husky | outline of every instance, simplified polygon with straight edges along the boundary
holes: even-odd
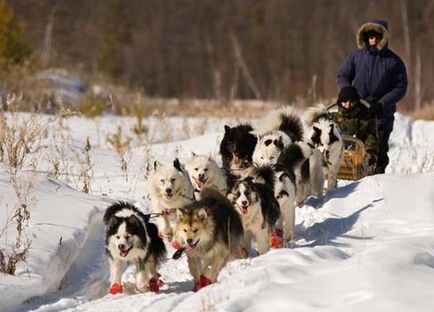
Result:
[[[268,133],[271,133],[278,130],[286,133],[289,137],[292,143],[298,142],[303,140],[304,130],[302,121],[295,109],[289,106],[283,106],[279,108],[271,111],[263,118],[263,119],[259,124],[261,125],[253,132],[259,136],[263,136]]]
[[[196,291],[203,287],[216,282],[219,274],[221,270],[227,262],[231,253],[239,251],[243,237],[243,227],[239,216],[227,198],[213,188],[204,188],[201,192],[201,199],[177,210],[177,224],[175,237],[182,247],[186,249],[187,253],[189,269],[194,281],[194,290]]]
[[[276,180],[274,188],[275,196],[279,205],[281,215],[276,224],[275,235],[279,245],[280,245],[284,242],[292,241],[294,239],[295,219],[295,206],[294,204],[296,196],[296,178],[294,172],[280,166],[276,166],[275,170],[276,174]]]
[[[109,291],[112,294],[122,293],[121,275],[122,277],[124,263],[135,264],[137,268],[136,279],[136,286],[139,291],[143,292],[147,290],[154,292],[159,292],[159,284],[157,272],[157,267],[158,261],[165,256],[166,252],[165,246],[162,239],[158,235],[158,230],[155,224],[150,223],[148,218],[135,207],[131,204],[126,202],[117,202],[108,207],[104,215],[103,220],[106,226],[106,248],[110,269],[110,283],[111,287]]]
[[[265,134],[259,137],[252,156],[253,163],[260,165],[275,165],[280,154],[283,150],[289,146],[289,144],[293,143],[289,135],[282,131],[278,130]]]
[[[318,197],[322,195],[324,184],[324,178],[322,170],[322,163],[321,154],[318,149],[304,142],[297,142],[288,146],[288,148],[283,151],[279,157],[277,164],[285,168],[290,172],[294,172],[296,179],[296,202],[300,207],[310,195]]]
[[[305,119],[306,123],[310,128],[307,137],[307,141],[317,147],[321,153],[322,157],[322,165],[324,177],[327,181],[327,191],[337,187],[337,176],[340,164],[342,160],[343,156],[344,143],[343,142],[342,134],[338,125],[333,119],[325,107],[321,105],[308,109]]]
[[[226,194],[227,185],[225,177],[222,171],[218,166],[216,162],[212,159],[211,155],[198,155],[193,152],[192,151],[190,160],[186,162],[185,166],[186,170],[189,175],[192,185],[193,183],[195,199],[198,200],[200,199],[200,191],[205,187],[211,187],[216,189],[222,193],[222,194]]]
[[[273,191],[274,196],[278,203],[280,210],[280,216],[276,225],[275,232],[272,236],[272,247],[278,248],[282,246],[282,243],[292,240],[295,220],[295,216],[294,205],[296,189],[295,182],[296,184],[294,171],[275,164],[274,166],[268,165],[257,166],[255,165],[248,168],[243,172],[242,177],[252,179],[253,182],[265,184],[270,187]]]
[[[252,155],[257,142],[256,136],[252,134],[253,128],[248,124],[242,124],[232,128],[226,125],[224,126],[225,131],[224,136],[220,144],[220,152],[222,159],[223,168],[227,174],[231,174],[237,176],[239,175],[239,171],[251,165],[252,161]]]
[[[237,181],[227,196],[234,206],[236,210],[240,215],[244,230],[244,236],[243,249],[246,256],[250,255],[252,239],[256,240],[258,252],[261,255],[269,250],[269,235],[273,232],[275,224],[280,215],[279,205],[274,196],[273,190],[267,185],[253,182],[251,178],[248,178]]]
[[[161,215],[158,220],[160,235],[171,241],[173,237],[173,231],[169,221],[176,221],[176,209],[184,206],[194,200],[194,196],[193,187],[187,174],[177,158],[175,159],[172,165],[164,164],[164,165],[157,161],[154,162],[154,170],[149,178],[148,183],[150,194],[152,211]]]

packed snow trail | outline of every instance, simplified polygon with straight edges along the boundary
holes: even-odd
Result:
[[[427,186],[434,186],[434,174],[413,176],[409,185],[409,177],[396,175],[372,176],[329,192],[322,202],[311,200],[318,207],[307,205],[297,210],[297,237],[294,249],[285,248],[271,251],[260,257],[231,261],[220,274],[219,282],[196,293],[191,291],[192,283],[185,259],[164,261],[160,269],[165,285],[160,294],[147,293],[141,294],[130,293],[114,296],[104,294],[107,290],[107,267],[97,265],[99,261],[92,260],[95,269],[91,275],[104,280],[87,283],[80,282],[87,274],[85,269],[80,275],[79,266],[86,267],[85,256],[80,255],[81,263],[69,272],[71,288],[65,287],[59,295],[59,301],[40,306],[36,311],[58,311],[62,310],[77,311],[205,311],[214,309],[220,311],[246,311],[283,310],[310,311],[328,309],[335,311],[354,310],[359,312],[375,306],[375,311],[390,310],[407,311],[417,307],[423,312],[427,302],[415,303],[413,299],[429,298],[429,288],[424,288],[426,281],[424,274],[434,278],[434,212],[426,203],[434,194]],[[85,245],[94,244],[94,255],[100,259],[96,253],[102,248],[103,242],[100,238],[91,240]],[[95,299],[95,293],[89,291],[95,283],[103,293],[102,297]],[[126,272],[124,282],[132,282],[132,272]],[[412,276],[411,282],[406,279],[407,273]],[[407,191],[418,196],[410,198]]]

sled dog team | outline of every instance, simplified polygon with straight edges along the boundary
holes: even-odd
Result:
[[[323,106],[311,108],[306,112],[303,125],[301,117],[289,106],[270,111],[255,129],[247,123],[233,127],[225,126],[223,139],[220,143],[222,169],[211,156],[192,153],[190,158],[183,166],[177,158],[170,165],[155,161],[153,171],[148,181],[153,215],[158,218],[158,227],[149,220],[151,215],[145,215],[128,202],[118,202],[108,207],[103,219],[107,229],[106,246],[110,268],[110,294],[122,293],[121,278],[125,262],[136,265],[136,288],[140,291],[158,292],[161,285],[156,265],[166,256],[165,239],[177,250],[174,257],[186,253],[190,272],[193,277],[195,291],[217,281],[218,274],[227,262],[231,254],[240,257],[248,257],[252,251],[252,242],[256,243],[257,252],[261,255],[268,251],[270,247],[279,247],[294,239],[295,205],[302,205],[309,196],[322,196],[325,180],[329,191],[336,187],[339,164],[343,155],[343,139],[338,126]]]

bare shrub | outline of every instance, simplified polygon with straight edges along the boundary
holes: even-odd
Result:
[[[108,134],[106,139],[113,149],[117,154],[121,166],[121,170],[124,174],[125,180],[128,181],[128,165],[127,158],[131,148],[131,138],[123,136],[121,126],[117,126],[117,132],[112,134]]]
[[[73,153],[77,163],[79,167],[79,172],[78,176],[82,184],[81,191],[85,193],[91,193],[90,181],[93,176],[93,164],[91,161],[90,152],[92,147],[90,141],[89,137],[87,137],[85,146],[81,149],[70,149]]]
[[[20,118],[16,112],[15,109],[16,102],[21,100],[14,95],[7,97],[6,106],[8,112],[7,116],[4,110],[0,107],[0,162],[4,163],[10,168],[16,171],[22,168],[24,163],[28,156],[35,153],[41,148],[40,140],[44,129],[41,124],[36,114],[30,114],[29,118]]]
[[[412,117],[416,119],[430,120],[434,120],[434,101],[432,102],[426,103],[421,109],[413,111],[411,114]]]
[[[15,274],[17,263],[26,260],[32,242],[29,238],[27,231],[31,214],[30,213],[31,208],[35,205],[36,200],[32,194],[32,190],[37,179],[37,175],[34,171],[23,176],[19,176],[15,168],[9,167],[9,180],[16,197],[16,201],[13,207],[11,216],[7,216],[6,222],[0,230],[0,239],[5,239],[5,248],[0,249],[0,272],[13,275]],[[15,231],[13,246],[8,244],[8,231],[15,224],[14,232]]]

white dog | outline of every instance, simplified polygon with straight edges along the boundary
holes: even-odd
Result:
[[[227,185],[225,177],[222,171],[218,166],[216,162],[212,159],[211,155],[198,155],[192,152],[190,160],[185,163],[185,168],[189,176],[194,188],[195,199],[198,200],[200,199],[200,192],[204,187],[213,188],[225,195],[226,193]]]
[[[164,213],[158,218],[160,235],[161,235],[171,241],[173,236],[173,232],[169,221],[176,221],[176,209],[185,206],[194,200],[193,187],[189,179],[188,175],[182,167],[178,159],[175,159],[172,165],[164,164],[164,165],[157,161],[154,164],[154,170],[149,178],[148,183],[151,199],[152,212],[157,213]]]
[[[342,134],[339,127],[330,115],[324,106],[319,106],[308,109],[305,119],[306,123],[310,128],[307,136],[307,140],[316,147],[318,148],[322,155],[323,162],[323,172],[324,176],[327,181],[327,190],[336,188],[337,184],[337,176],[339,168],[343,155],[343,150],[344,146],[343,141]]]

